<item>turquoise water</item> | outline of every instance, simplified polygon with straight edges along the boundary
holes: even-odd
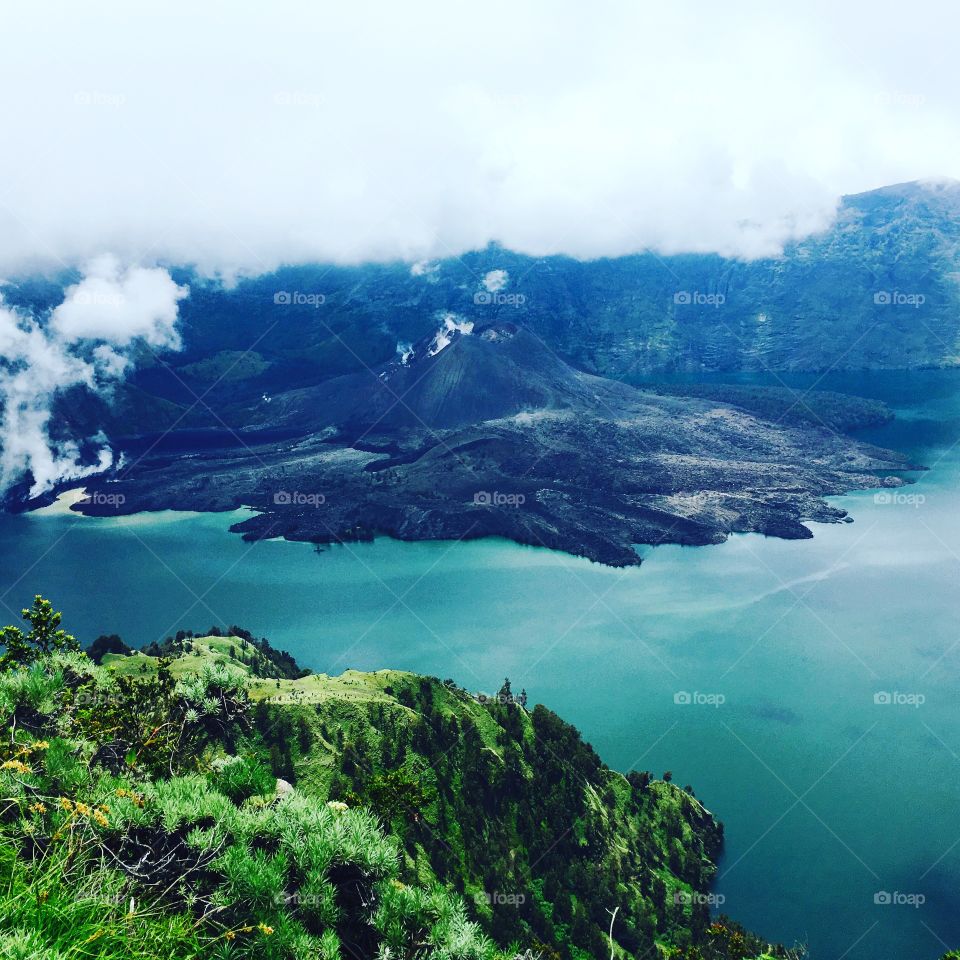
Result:
[[[771,938],[809,943],[814,960],[895,960],[936,957],[960,941],[960,459],[960,375],[940,372],[831,378],[819,386],[884,397],[897,407],[901,419],[871,437],[907,450],[932,467],[900,502],[876,503],[872,491],[837,499],[855,516],[855,524],[815,527],[815,540],[789,543],[748,535],[717,547],[645,549],[643,568],[618,572],[559,554],[493,540],[464,544],[375,542],[313,552],[309,546],[279,542],[248,544],[225,532],[234,515],[154,514],[108,521],[62,516],[0,516],[0,615],[8,619],[38,591],[65,610],[67,625],[85,641],[111,631],[139,644],[184,628],[237,623],[267,637],[318,671],[394,666],[452,678],[470,688],[493,692],[505,676],[578,726],[610,765],[672,772],[726,822],[728,840],[717,887],[725,911]],[[924,903],[874,903],[880,892],[895,893]],[[875,703],[875,694],[887,692],[896,703]]]

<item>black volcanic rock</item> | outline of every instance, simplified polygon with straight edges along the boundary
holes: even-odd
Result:
[[[79,508],[88,513],[132,512],[144,509],[226,510],[247,504],[258,512],[233,528],[250,539],[280,536],[322,543],[369,539],[381,533],[407,540],[503,536],[521,543],[552,547],[613,565],[638,564],[635,543],[717,543],[736,530],[789,538],[810,537],[805,520],[845,520],[845,514],[821,499],[853,488],[900,484],[898,477],[879,478],[876,473],[910,468],[900,455],[861,444],[826,428],[779,425],[723,401],[658,395],[577,371],[556,357],[536,336],[511,324],[493,324],[469,333],[454,333],[439,352],[434,337],[421,342],[404,360],[275,396],[231,412],[248,432],[209,443],[189,454],[148,451],[114,474],[87,483],[88,488],[116,495],[89,499]],[[272,432],[286,439],[265,441]]]
[[[434,336],[426,338],[410,349],[408,359],[395,361],[379,368],[336,378],[314,387],[290,391],[234,416],[251,427],[300,428],[312,433],[329,426],[375,435],[448,430],[529,412],[593,408],[606,402],[617,403],[636,398],[636,391],[628,386],[579,372],[557,357],[538,337],[511,323],[500,323],[465,333],[451,330],[448,343],[438,350]]]

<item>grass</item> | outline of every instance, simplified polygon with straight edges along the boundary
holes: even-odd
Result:
[[[148,960],[189,960],[209,955],[203,938],[199,936],[192,917],[144,907],[125,893],[122,878],[108,870],[86,875],[78,869],[72,856],[64,852],[48,855],[32,865],[17,857],[14,845],[6,838],[0,842],[0,873],[7,883],[0,893],[4,908],[0,914],[0,956],[8,960]]]

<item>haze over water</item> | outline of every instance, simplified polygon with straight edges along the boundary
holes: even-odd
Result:
[[[245,543],[225,530],[235,515],[155,514],[109,520],[64,516],[0,516],[6,548],[0,560],[0,597],[5,623],[39,591],[65,611],[65,625],[86,644],[100,633],[117,632],[135,646],[182,629],[235,623],[263,635],[318,672],[395,667],[452,678],[469,689],[495,692],[504,676],[580,728],[611,767],[670,771],[727,824],[727,845],[716,890],[722,910],[772,939],[808,942],[813,960],[935,958],[960,941],[960,919],[949,907],[960,880],[960,591],[960,375],[951,371],[830,377],[817,386],[884,398],[898,411],[898,421],[870,435],[874,441],[901,449],[933,468],[897,496],[877,498],[872,490],[837,499],[857,522],[815,528],[815,539],[794,543],[741,535],[718,547],[645,549],[642,569],[614,570],[555,553],[493,540],[463,544],[378,542],[337,547],[317,554],[301,543]]]

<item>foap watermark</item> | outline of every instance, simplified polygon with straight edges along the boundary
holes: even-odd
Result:
[[[278,894],[274,895],[273,901],[276,906],[283,906],[294,905],[302,907],[319,907],[324,905],[325,901],[320,895],[316,894],[292,893],[290,894]]]
[[[515,694],[503,692],[493,695],[486,694],[481,692],[476,695],[477,702],[481,704],[496,704],[508,706],[520,706],[525,708],[527,703],[527,693],[524,691],[519,694]]]
[[[280,490],[274,493],[273,499],[274,505],[285,506],[304,506],[319,507],[326,503],[326,498],[324,493]]]
[[[726,901],[726,896],[720,893],[709,893],[694,891],[687,891],[679,890],[674,893],[673,902],[676,905],[703,905],[711,907],[721,907]]]
[[[922,893],[912,893],[897,891],[879,891],[874,893],[873,898],[874,905],[910,906],[916,909],[923,905],[926,901],[926,896]]]
[[[522,906],[527,900],[525,893],[494,891],[481,891],[474,895],[474,902],[479,906]]]
[[[473,501],[474,505],[481,506],[508,507],[521,507],[525,502],[526,498],[524,494],[520,493],[503,493],[499,491],[478,491],[474,494]]]
[[[496,291],[483,290],[475,293],[473,299],[475,305],[487,305],[520,307],[526,303],[526,296],[521,293],[507,293]]]
[[[326,295],[319,293],[310,293],[298,291],[276,291],[273,296],[273,301],[275,305],[310,306],[318,308],[326,303]]]
[[[111,697],[105,693],[102,689],[87,687],[82,687],[74,690],[72,701],[74,706],[81,708],[93,707],[110,701]]]
[[[926,696],[921,693],[910,693],[898,691],[876,691],[873,696],[874,705],[907,706],[918,708],[926,702]]]
[[[687,705],[710,706],[717,708],[724,704],[727,701],[725,695],[721,693],[710,693],[698,691],[676,691],[673,696],[674,705]]]
[[[78,290],[73,297],[73,303],[91,306],[120,307],[126,302],[126,297],[120,293],[114,293],[83,290]]]
[[[874,99],[877,104],[882,106],[887,105],[914,107],[919,107],[924,105],[927,97],[923,94],[901,91],[885,91],[875,94]]]
[[[125,94],[96,91],[79,91],[74,94],[74,101],[76,105],[87,107],[104,107],[117,108],[123,106],[127,100]]]
[[[926,297],[923,293],[913,292],[907,292],[896,290],[892,291],[883,290],[874,292],[873,299],[874,304],[880,306],[910,306],[916,309],[923,305],[926,301]]]
[[[922,494],[899,492],[883,491],[875,494],[873,499],[875,504],[880,505],[892,505],[911,506],[917,508],[926,502],[926,497]]]
[[[273,99],[275,104],[282,106],[303,107],[316,108],[322,106],[328,99],[324,94],[301,90],[284,90],[275,92]]]
[[[675,291],[673,300],[675,305],[710,306],[717,308],[725,304],[726,298],[724,294],[720,293],[703,293],[699,291],[685,291]]]
[[[118,507],[123,505],[126,501],[125,495],[121,493],[105,493],[101,491],[94,491],[85,495],[77,501],[78,505],[84,506],[107,507]]]

